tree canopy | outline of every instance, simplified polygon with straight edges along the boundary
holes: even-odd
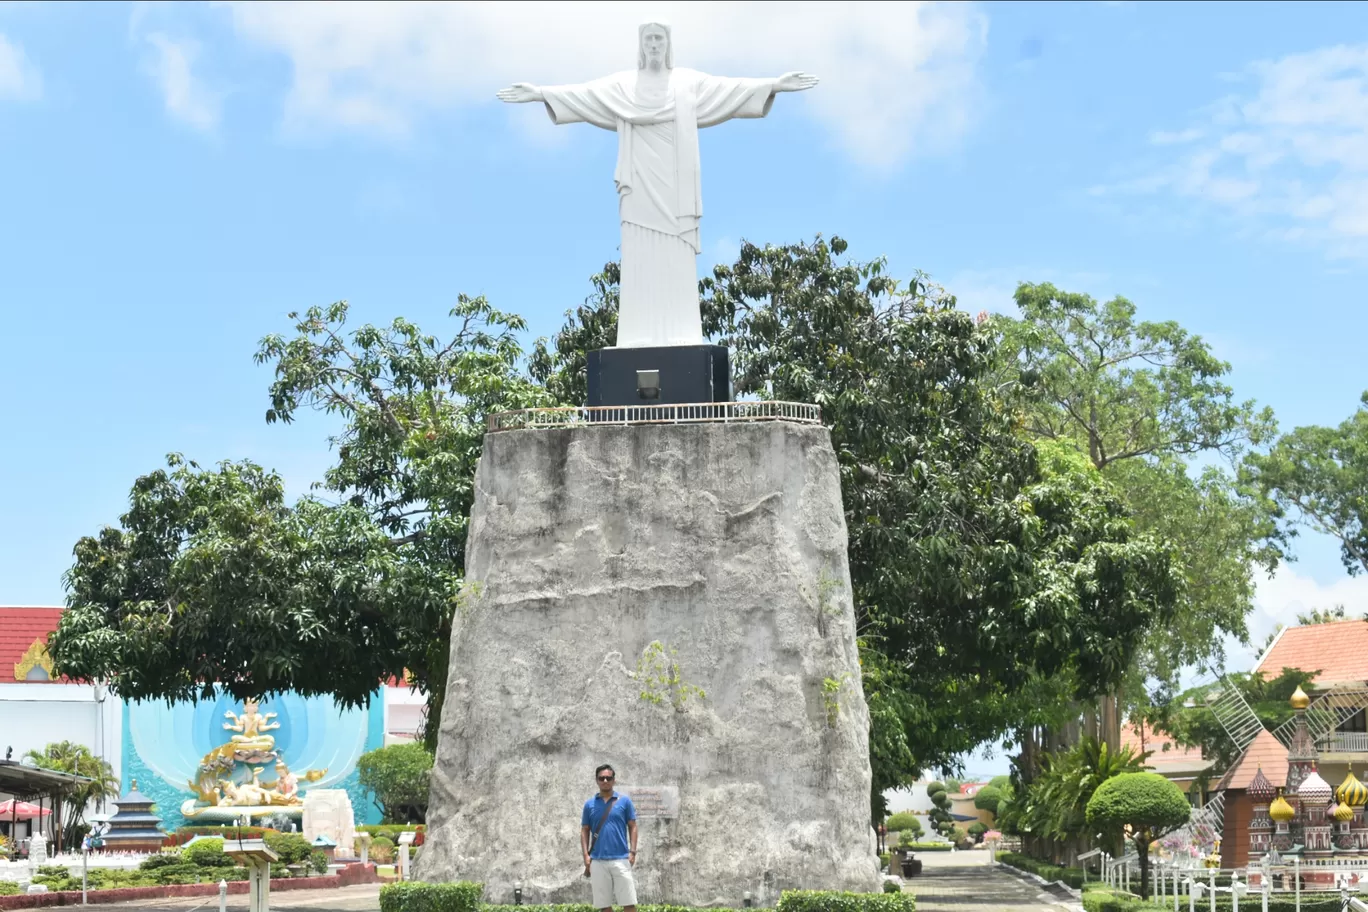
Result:
[[[992,322],[1001,336],[999,378],[1022,417],[1022,430],[1027,436],[1076,448],[1114,487],[1126,505],[1137,530],[1173,545],[1184,588],[1181,611],[1163,623],[1150,625],[1128,676],[1127,703],[1144,705],[1146,680],[1173,687],[1183,666],[1220,664],[1222,636],[1246,637],[1245,619],[1252,605],[1255,568],[1271,572],[1279,556],[1268,506],[1239,483],[1236,473],[1213,466],[1195,472],[1189,460],[1198,455],[1220,455],[1235,463],[1250,445],[1265,440],[1274,428],[1271,411],[1238,400],[1225,380],[1231,366],[1215,357],[1206,343],[1174,322],[1138,321],[1134,304],[1121,296],[1105,302],[1045,284],[1022,283],[1014,295],[1021,318],[997,317]],[[1107,703],[1101,734],[1114,745],[1119,737],[1120,708]]]
[[[1302,526],[1330,535],[1339,543],[1343,565],[1351,576],[1368,569],[1368,528],[1364,528],[1368,510],[1368,392],[1364,393],[1357,411],[1336,427],[1310,426],[1298,428],[1278,439],[1268,454],[1252,455],[1248,462],[1249,478],[1278,504],[1280,524],[1285,533],[1294,537]]]
[[[1063,444],[1023,440],[997,387],[997,333],[962,312],[920,274],[904,285],[887,276],[883,260],[852,261],[841,238],[780,246],[743,245],[736,263],[718,267],[699,289],[709,337],[732,348],[737,394],[820,404],[839,464],[871,734],[875,793],[910,782],[923,767],[952,769],[966,751],[1015,727],[1026,708],[1021,695],[1043,680],[1080,699],[1116,686],[1145,630],[1172,617],[1184,584],[1166,543],[1135,531],[1129,509],[1096,467]],[[204,468],[181,458],[137,480],[121,524],[80,540],[68,575],[69,607],[49,647],[61,674],[106,680],[124,698],[196,699],[224,690],[240,698],[290,690],[363,704],[382,679],[404,675],[429,693],[428,734],[434,737],[445,681],[450,619],[461,592],[466,530],[486,416],[497,410],[583,401],[585,351],[609,343],[616,320],[617,268],[610,263],[560,333],[525,354],[517,341],[525,323],[477,298],[459,299],[450,338],[440,339],[403,320],[348,331],[346,304],[306,311],[291,337],[266,336],[256,358],[275,367],[267,422],[289,422],[303,408],[334,414],[344,428],[331,442],[337,457],[311,495],[287,504],[280,476],[245,461]]]
[[[389,745],[364,754],[358,759],[357,770],[360,783],[371,791],[386,823],[424,822],[428,805],[430,773],[433,766],[433,755],[421,743]]]

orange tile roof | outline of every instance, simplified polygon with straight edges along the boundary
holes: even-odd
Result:
[[[1347,620],[1328,623],[1285,628],[1254,670],[1266,677],[1276,677],[1285,668],[1319,672],[1313,681],[1320,689],[1339,683],[1368,681],[1368,620]]]
[[[0,683],[16,683],[15,665],[20,662],[35,641],[41,641],[45,646],[50,633],[55,630],[64,608],[58,607],[0,607]]]
[[[1228,771],[1216,787],[1214,791],[1231,790],[1242,791],[1248,787],[1258,770],[1262,769],[1265,776],[1274,787],[1285,787],[1288,762],[1288,749],[1266,729],[1259,732],[1248,748]]]
[[[1208,765],[1199,748],[1186,747],[1177,743],[1171,737],[1142,724],[1138,727],[1133,723],[1127,723],[1121,729],[1121,744],[1138,752],[1142,750],[1152,752],[1146,763],[1159,773],[1181,769],[1188,770],[1203,768]]]

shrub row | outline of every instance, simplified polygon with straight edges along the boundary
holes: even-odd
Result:
[[[0,896],[13,895],[19,895],[23,890],[17,882],[6,880],[0,880]]]
[[[915,912],[915,901],[911,893],[855,893],[851,892],[794,890],[782,892],[775,912]]]
[[[590,904],[522,905],[482,905],[483,884],[470,882],[448,883],[426,883],[409,881],[384,885],[380,892],[380,912],[597,912]],[[898,892],[873,894],[826,891],[785,891],[779,899],[776,912],[915,912],[915,901],[911,894]],[[644,904],[639,907],[640,912],[698,912],[687,907],[655,904]],[[739,912],[739,910],[711,909],[707,912]]]
[[[484,884],[469,882],[445,883],[428,883],[408,881],[384,885],[380,892],[380,912],[478,912]]]
[[[1078,888],[1084,884],[1084,870],[1077,868],[1068,868],[1035,859],[1023,854],[1008,852],[1000,852],[995,855],[997,861],[1041,877],[1048,881],[1060,881],[1071,887]]]
[[[905,848],[913,852],[921,852],[950,851],[952,847],[950,843],[934,842],[936,843],[922,842],[915,842],[899,846],[896,848]]]

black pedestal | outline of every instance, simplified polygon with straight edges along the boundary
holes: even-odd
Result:
[[[644,348],[608,348],[588,352],[587,360],[588,407],[727,402],[732,401],[728,349],[717,345],[694,345]]]

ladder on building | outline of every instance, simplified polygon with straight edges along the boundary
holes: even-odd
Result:
[[[1361,710],[1368,708],[1368,687],[1356,685],[1337,688],[1319,696],[1312,701],[1305,713],[1308,730],[1318,747],[1323,747],[1338,727]],[[1290,746],[1297,718],[1293,716],[1272,732],[1285,746]]]

